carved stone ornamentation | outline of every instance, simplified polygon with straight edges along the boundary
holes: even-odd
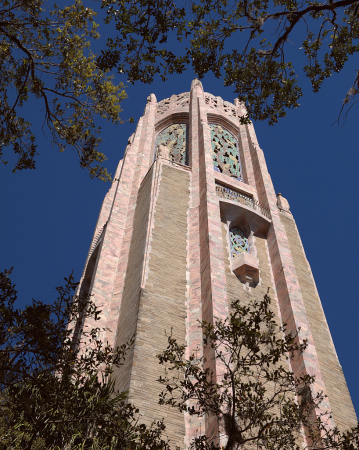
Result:
[[[181,94],[177,96],[176,101],[176,108],[180,108],[185,107],[189,104],[190,93],[188,92]]]
[[[203,87],[201,81],[199,79],[195,78],[192,82],[191,85],[191,89],[195,88],[197,86],[201,88],[203,91]]]
[[[225,100],[223,104],[224,106],[224,110],[226,114],[235,117],[237,117],[236,107],[231,103],[226,101]]]
[[[230,230],[230,242],[232,258],[243,252],[248,253],[248,249],[249,247],[248,243],[248,239],[245,235],[238,227],[235,227]]]
[[[257,284],[259,281],[259,261],[255,256],[248,253],[241,253],[233,258],[232,263],[232,270],[246,286],[248,288],[252,283]]]
[[[169,158],[174,162],[183,164],[188,165],[187,142],[188,137],[187,128],[187,124],[175,124],[168,127],[159,134],[157,138],[156,144],[157,148],[162,145],[167,147],[169,152]]]
[[[289,203],[287,199],[283,197],[281,193],[278,193],[277,196],[277,205],[279,209],[286,212],[291,214],[290,209]]]
[[[227,115],[232,117],[237,118],[237,113],[236,106],[229,102],[225,101],[220,97],[217,97],[209,93],[205,93],[205,102],[207,106],[213,109],[218,109],[222,111],[227,114]]]
[[[161,101],[157,104],[157,113],[159,114],[163,114],[167,111],[168,111],[170,107],[171,99],[169,98],[167,98]]]
[[[168,111],[171,110],[188,107],[189,103],[190,93],[186,92],[178,95],[173,95],[169,98],[167,98],[161,101],[157,104],[157,113],[159,114],[163,114]]]
[[[150,94],[147,98],[147,103],[156,103],[157,100],[155,94]]]
[[[161,159],[169,160],[169,148],[165,145],[161,144],[157,146],[157,150],[156,154],[158,158],[163,158]]]
[[[249,244],[249,241],[245,234],[237,227],[233,227],[230,231],[230,242],[232,258],[232,270],[248,288],[252,283],[257,284],[259,280],[259,262],[254,254],[249,253],[249,248],[255,246]]]
[[[208,107],[215,109],[219,107],[218,99],[219,98],[211,94],[207,93],[205,93],[205,102]]]
[[[210,124],[211,134],[211,138],[213,154],[214,169],[226,175],[242,180],[241,169],[239,157],[237,140],[235,138],[232,134],[224,129],[220,125]]]

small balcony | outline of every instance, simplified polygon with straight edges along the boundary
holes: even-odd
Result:
[[[255,200],[253,198],[231,189],[221,185],[216,184],[216,193],[218,197],[232,201],[236,202],[259,213],[269,219],[270,219],[270,214],[269,210],[265,207],[261,205]]]

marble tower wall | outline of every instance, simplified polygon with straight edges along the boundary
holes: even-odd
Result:
[[[198,320],[227,316],[232,301],[238,299],[245,302],[251,299],[261,300],[269,287],[273,307],[279,322],[287,322],[289,332],[301,327],[300,339],[308,339],[309,346],[302,358],[292,364],[292,369],[297,375],[304,372],[316,376],[314,392],[323,391],[329,396],[317,413],[332,407],[335,425],[351,425],[355,420],[355,414],[330,335],[311,272],[291,213],[280,208],[266,164],[252,125],[240,125],[238,118],[244,112],[237,100],[234,105],[203,91],[201,83],[195,79],[189,91],[158,102],[154,95],[149,96],[143,117],[139,121],[136,132],[130,139],[125,155],[116,172],[116,179],[105,199],[99,217],[82,281],[82,289],[89,288],[99,306],[103,309],[100,325],[110,330],[102,335],[110,343],[120,345],[137,333],[134,344],[123,366],[116,371],[117,385],[121,390],[129,390],[130,400],[138,406],[146,423],[164,417],[171,442],[183,449],[198,432],[217,437],[219,429],[216,418],[195,419],[158,406],[159,386],[156,381],[162,370],[154,356],[166,347],[165,332],[173,332],[180,341],[187,344],[187,356],[194,351],[211,356],[202,344],[202,336]],[[260,284],[246,285],[234,275],[228,251],[228,226],[239,220],[251,227],[252,238],[259,266]],[[213,170],[211,124],[217,124],[228,130],[238,140],[243,180]],[[188,166],[155,157],[156,135],[169,126],[178,123],[188,123]],[[251,201],[252,207],[221,196],[224,187]],[[222,366],[214,360],[211,366],[217,378],[221,376]]]

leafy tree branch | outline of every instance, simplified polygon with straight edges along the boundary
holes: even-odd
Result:
[[[270,307],[271,299],[267,294],[261,302],[254,301],[245,306],[238,301],[232,303],[232,310],[228,318],[223,320],[215,320],[214,324],[201,322],[204,346],[213,350],[213,360],[221,370],[221,376],[214,374],[212,361],[204,357],[198,358],[193,354],[185,360],[185,348],[169,335],[167,349],[158,356],[160,364],[165,365],[166,374],[158,380],[164,389],[160,397],[160,403],[169,405],[192,416],[217,418],[219,425],[219,435],[212,436],[203,434],[194,438],[190,448],[197,450],[223,449],[228,450],[250,449],[265,450],[298,450],[302,448],[333,450],[356,449],[358,441],[358,427],[342,432],[331,425],[331,412],[318,409],[325,397],[321,392],[314,394],[313,385],[316,378],[304,373],[296,377],[290,369],[289,359],[294,362],[299,354],[306,351],[307,342],[299,343],[297,334],[293,335],[277,325],[274,314]]]
[[[162,436],[166,426],[160,420],[147,427],[141,423],[139,412],[127,399],[127,394],[116,390],[115,382],[111,377],[113,368],[121,364],[131,342],[114,349],[99,339],[99,327],[84,327],[80,335],[75,335],[75,327],[79,320],[90,319],[96,323],[101,312],[87,294],[81,297],[75,295],[77,284],[70,275],[64,286],[57,288],[58,298],[49,304],[34,300],[22,310],[16,309],[17,292],[10,279],[11,271],[0,272],[0,449],[28,450],[70,448],[75,450],[88,449],[168,450],[168,443]]]
[[[250,117],[255,120],[267,120],[271,125],[286,114],[286,109],[297,108],[302,94],[291,59],[292,50],[304,51],[308,63],[301,68],[309,79],[315,93],[319,90],[326,78],[342,70],[349,56],[358,52],[359,23],[358,2],[354,0],[325,1],[269,0],[203,0],[175,3],[171,0],[161,0],[159,5],[152,0],[140,0],[119,2],[115,0],[107,0],[102,3],[107,10],[107,23],[114,21],[118,34],[116,38],[109,39],[107,47],[99,58],[100,68],[117,68],[121,73],[126,72],[132,82],[139,80],[149,84],[157,73],[164,79],[170,74],[183,72],[190,64],[201,79],[209,71],[219,78],[223,78],[225,86],[233,86],[238,97],[246,106]],[[176,38],[181,44],[176,55],[170,43]],[[289,43],[296,29],[295,44]],[[244,115],[241,122],[247,122]]]
[[[97,177],[104,180],[111,178],[102,164],[106,158],[97,148],[101,140],[99,126],[95,124],[96,115],[114,123],[122,123],[119,115],[121,102],[126,96],[123,84],[114,85],[111,77],[98,67],[90,47],[91,42],[99,37],[97,30],[98,25],[94,22],[95,12],[83,4],[81,0],[76,0],[71,6],[62,8],[55,4],[51,7],[45,0],[33,0],[26,2],[18,0],[5,0],[0,11],[0,160],[5,164],[9,163],[4,153],[12,147],[18,158],[13,170],[34,169],[38,152],[35,135],[32,130],[32,123],[25,118],[23,106],[30,100],[37,100],[43,103],[43,130],[50,132],[52,143],[62,151],[67,147],[73,148],[78,153],[81,168],[88,168],[91,177]]]

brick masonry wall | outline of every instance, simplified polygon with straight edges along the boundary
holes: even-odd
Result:
[[[181,344],[185,344],[185,322],[187,314],[186,304],[187,224],[187,214],[189,203],[189,191],[190,173],[163,164],[159,182],[159,190],[153,218],[149,266],[148,275],[145,287],[142,291],[139,308],[135,349],[130,388],[130,397],[139,409],[147,423],[156,419],[165,418],[166,432],[172,447],[184,448],[185,425],[183,414],[171,408],[158,405],[159,395],[163,388],[156,380],[164,373],[164,367],[159,365],[156,355],[167,347],[167,334],[172,334]]]
[[[285,227],[297,275],[305,306],[306,311],[318,357],[321,370],[326,388],[326,390],[332,410],[335,424],[343,429],[356,424],[356,416],[342,369],[337,358],[321,303],[315,286],[309,265],[304,252],[294,219],[286,214],[281,213],[280,216],[281,221]]]
[[[145,423],[149,424],[154,420],[164,418],[166,425],[166,433],[173,447],[177,446],[183,449],[185,432],[184,414],[173,409],[157,405],[162,386],[156,381],[164,372],[164,367],[159,365],[156,355],[166,348],[167,344],[166,332],[176,337],[181,344],[185,344],[185,321],[187,316],[186,301],[187,225],[187,215],[189,200],[189,191],[190,173],[162,164],[158,186],[159,190],[152,221],[151,245],[148,251],[148,276],[145,287],[140,293],[140,283],[141,267],[143,263],[145,227],[147,230],[148,204],[151,192],[149,188],[150,177],[146,177],[140,189],[136,208],[133,239],[131,243],[130,256],[125,284],[120,323],[117,342],[121,344],[136,330],[134,350],[130,360],[126,361],[126,367],[121,368],[117,375],[124,381],[118,383],[121,389],[129,389],[130,399],[139,409]]]

